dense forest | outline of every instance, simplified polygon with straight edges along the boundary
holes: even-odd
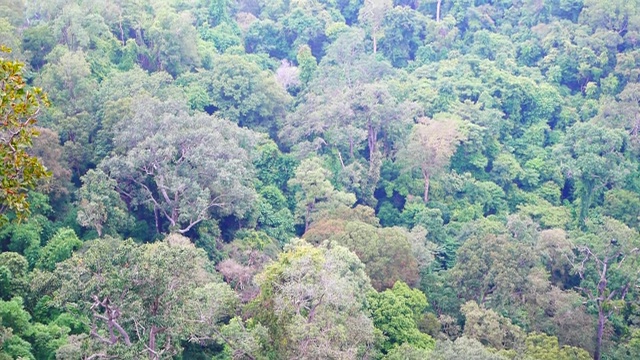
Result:
[[[0,359],[252,359],[619,360],[640,359],[640,0],[0,0],[0,217]]]

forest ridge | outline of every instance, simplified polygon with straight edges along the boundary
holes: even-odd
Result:
[[[0,360],[202,359],[571,360],[639,360],[640,354],[640,0],[0,0],[0,273]]]

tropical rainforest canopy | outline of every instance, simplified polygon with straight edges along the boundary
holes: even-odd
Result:
[[[640,351],[640,0],[0,0],[0,303],[0,359],[373,359],[500,360],[639,359]]]

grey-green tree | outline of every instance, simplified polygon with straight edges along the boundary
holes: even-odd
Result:
[[[255,134],[228,121],[201,113],[189,114],[184,104],[173,101],[163,102],[153,98],[143,97],[136,100],[133,117],[120,122],[114,142],[115,151],[100,164],[100,168],[117,181],[119,192],[135,205],[147,206],[156,213],[156,225],[160,230],[159,217],[163,217],[175,231],[185,233],[202,221],[210,218],[213,213],[242,217],[251,208],[255,195],[252,182],[254,172],[251,160],[251,152],[257,139]]]

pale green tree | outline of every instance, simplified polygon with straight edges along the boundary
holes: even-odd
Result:
[[[502,316],[490,309],[486,309],[480,306],[474,301],[470,301],[461,306],[461,311],[465,317],[464,335],[490,345],[492,347],[499,350],[507,350],[516,349],[522,346],[526,336],[523,330],[516,325],[512,324],[511,320]]]
[[[580,198],[580,204],[579,221],[582,226],[587,218],[595,196],[599,195],[606,187],[620,181],[628,173],[629,165],[622,152],[623,147],[627,137],[622,131],[603,127],[590,122],[577,123],[568,130],[560,155],[566,158],[566,176],[578,180],[578,194]]]
[[[36,265],[37,268],[53,271],[57,263],[61,262],[71,257],[74,251],[79,249],[82,245],[82,241],[80,241],[74,231],[69,228],[64,228],[57,231],[54,235],[40,251],[40,257]]]
[[[149,59],[153,64],[153,68],[162,71],[166,71],[174,76],[190,70],[200,65],[197,43],[198,38],[196,29],[192,24],[193,20],[189,12],[176,13],[167,9],[160,9],[149,27],[145,29],[145,33],[144,40],[146,41],[149,53]]]
[[[456,339],[455,341],[445,340],[438,341],[436,344],[435,350],[429,354],[430,358],[436,360],[455,360],[459,359],[480,360],[506,360],[507,357],[494,353],[491,348],[483,346],[481,342],[475,339],[463,336]]]
[[[429,196],[430,182],[432,177],[444,171],[449,164],[449,160],[456,150],[459,143],[465,139],[461,121],[453,116],[443,115],[435,119],[423,119],[423,121],[415,125],[406,145],[397,155],[398,160],[404,168],[411,171],[415,169],[420,171],[424,181],[424,191],[423,198],[425,203],[429,201]]]
[[[354,254],[342,246],[326,245],[315,247],[303,241],[295,241],[279,257],[277,261],[268,266],[257,278],[261,293],[255,301],[257,319],[267,326],[271,335],[273,348],[278,358],[288,358],[325,359],[329,358],[352,359],[371,357],[375,340],[373,323],[365,308],[365,296],[372,288],[364,270],[364,266]]]
[[[541,333],[532,333],[526,336],[524,354],[527,359],[552,360],[588,360],[592,358],[586,350],[580,348],[569,346],[560,346],[557,338]]]
[[[25,257],[15,252],[6,251],[1,253],[0,254],[0,288],[2,294],[0,299],[9,300],[10,296],[24,296],[28,288],[28,281],[29,263]]]
[[[130,216],[127,212],[126,206],[116,189],[117,184],[115,180],[109,178],[103,171],[99,170],[89,170],[81,179],[83,185],[78,191],[78,204],[79,208],[77,216],[77,220],[80,225],[84,227],[91,227],[95,229],[100,238],[103,234],[103,230],[106,226],[109,233],[113,233],[130,222]]]
[[[358,220],[346,221],[341,220],[342,213],[338,213],[312,224],[309,230],[309,238],[318,243],[327,240],[346,247],[353,251],[366,266],[365,270],[370,278],[373,287],[379,291],[393,287],[397,281],[402,281],[412,286],[417,285],[419,278],[419,270],[410,235],[406,230],[397,227],[391,228],[384,228]]]
[[[250,61],[245,57],[238,55],[223,54],[215,58],[213,62],[213,70],[207,74],[205,81],[211,104],[217,108],[221,116],[244,126],[249,126],[266,130],[274,131],[274,125],[284,117],[285,107],[289,101],[289,96],[283,88],[277,84],[274,74],[268,71],[261,69],[259,65]]]
[[[382,25],[385,15],[393,6],[393,2],[390,0],[365,0],[363,5],[360,9],[358,18],[359,22],[365,25],[373,42],[373,53],[376,54],[378,46],[378,40],[381,35]]]
[[[288,181],[289,186],[298,187],[299,191],[296,192],[296,198],[297,202],[296,213],[297,217],[303,221],[305,227],[305,231],[309,229],[310,223],[323,213],[336,211],[339,208],[352,206],[356,202],[355,195],[336,190],[329,180],[330,172],[324,168],[320,158],[315,157],[301,161],[295,172],[295,177]]]

